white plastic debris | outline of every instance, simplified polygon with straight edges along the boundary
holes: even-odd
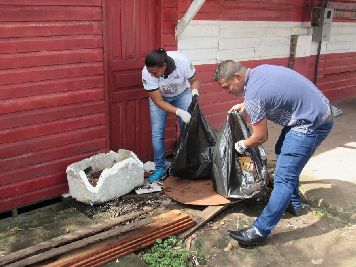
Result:
[[[144,162],[143,167],[145,172],[147,172],[154,171],[155,169],[155,163],[150,161],[149,161],[145,163]]]
[[[136,194],[143,194],[157,192],[162,191],[162,186],[159,182],[149,183],[148,182],[135,189]]]
[[[144,173],[143,164],[134,153],[128,150],[119,149],[118,153],[111,151],[108,153],[101,153],[72,164],[67,167],[67,178],[69,186],[69,190],[72,197],[81,202],[89,204],[93,204],[102,203],[119,197],[128,193],[138,186],[142,185],[144,181]],[[95,185],[94,186],[90,183],[86,173],[89,169],[91,173],[102,171]]]

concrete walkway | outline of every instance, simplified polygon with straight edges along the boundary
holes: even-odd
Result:
[[[356,98],[333,103],[333,105],[342,110],[343,114],[335,119],[335,124],[331,133],[318,149],[303,170],[300,180],[300,189],[306,202],[327,210],[331,213],[344,220],[350,222],[356,222]],[[280,133],[281,127],[269,122],[269,141],[264,145],[269,160],[273,162],[275,158],[274,151],[274,145]]]

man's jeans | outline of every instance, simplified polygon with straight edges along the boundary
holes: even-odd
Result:
[[[334,121],[331,121],[323,124],[313,131],[309,131],[306,133],[302,133],[291,130],[288,126],[284,128],[275,146],[277,162],[275,172],[274,183],[274,187],[269,200],[261,215],[257,218],[253,224],[253,226],[259,230],[261,234],[265,236],[271,233],[272,230],[277,224],[282,217],[289,204],[291,204],[296,208],[301,207],[301,201],[299,195],[299,176],[302,170],[316,149],[329,134],[333,126]]]
[[[167,162],[165,158],[165,151],[164,136],[167,118],[167,112],[157,107],[151,99],[149,101],[151,123],[152,133],[152,141],[154,156],[154,161],[157,168],[161,168],[165,169],[167,166]],[[168,102],[174,106],[186,111],[188,108],[192,100],[191,90],[188,88],[179,95],[174,97],[163,97],[164,101]],[[182,128],[183,122],[179,116],[178,119],[179,127]]]

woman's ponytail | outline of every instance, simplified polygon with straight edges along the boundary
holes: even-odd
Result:
[[[165,49],[163,48],[159,48],[157,49],[152,51],[148,53],[145,59],[145,65],[148,67],[162,67],[163,65],[166,61],[167,57],[167,53]]]

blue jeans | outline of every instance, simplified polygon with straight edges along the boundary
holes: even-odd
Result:
[[[165,169],[167,166],[167,162],[165,158],[165,151],[164,136],[167,118],[167,112],[157,107],[151,99],[149,101],[150,114],[152,133],[152,141],[154,156],[154,161],[157,168],[161,168]],[[183,93],[174,97],[163,97],[164,101],[168,102],[174,106],[186,111],[188,108],[192,100],[191,90],[188,87]],[[178,119],[179,127],[182,128],[183,122],[179,116]]]
[[[290,127],[286,127],[283,129],[275,148],[276,152],[277,162],[275,172],[274,187],[269,200],[261,215],[257,218],[253,224],[253,226],[259,230],[262,235],[267,236],[281,219],[286,209],[290,203],[296,208],[301,207],[301,202],[299,194],[299,175],[306,164],[317,148],[328,135],[333,127],[333,121],[331,121],[323,124],[313,131],[309,131],[306,133],[297,132],[290,129]]]

